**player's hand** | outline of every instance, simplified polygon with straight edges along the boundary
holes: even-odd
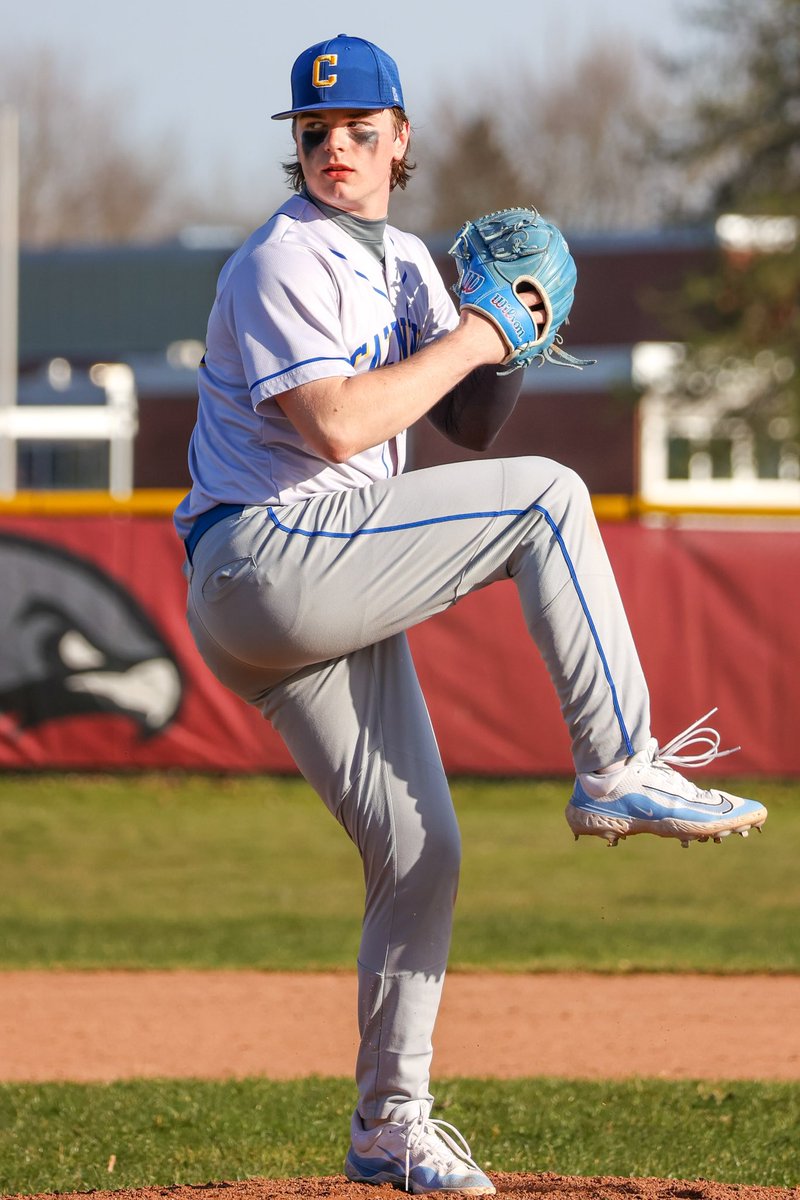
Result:
[[[493,322],[474,310],[466,309],[461,312],[461,327],[468,333],[473,346],[483,357],[483,361],[488,364],[501,364],[507,357],[509,352],[506,344]],[[530,309],[537,328],[542,328],[546,321],[546,312],[542,298],[538,291],[529,284],[523,284],[519,289],[518,294],[523,303]]]
[[[537,289],[531,283],[522,283],[516,290],[516,294],[531,311],[537,328],[542,328],[546,322],[547,316],[543,298]]]

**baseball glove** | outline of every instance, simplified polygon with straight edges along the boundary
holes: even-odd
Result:
[[[501,365],[508,367],[504,375],[538,360],[581,368],[595,361],[578,359],[562,350],[560,330],[566,323],[573,302],[577,271],[566,241],[557,227],[543,219],[534,207],[498,210],[462,226],[449,253],[456,261],[459,278],[453,288],[462,309],[472,309],[492,321],[506,343],[509,353]],[[537,327],[530,310],[518,294],[532,288],[541,296],[546,314],[544,326]]]

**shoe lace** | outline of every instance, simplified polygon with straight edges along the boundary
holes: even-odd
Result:
[[[453,1155],[475,1170],[480,1170],[471,1156],[471,1150],[466,1140],[457,1128],[448,1122],[428,1117],[423,1111],[408,1127],[406,1134],[405,1173],[405,1192],[409,1191],[409,1184],[412,1152],[425,1140],[430,1139],[425,1151],[437,1167],[447,1168]],[[445,1151],[445,1146],[450,1152],[449,1156]]]
[[[701,724],[719,710],[715,706],[686,729],[677,735],[664,746],[656,748],[652,762],[656,767],[663,764],[669,767],[674,764],[697,767],[707,765],[719,757],[727,756],[740,750],[740,745],[723,751],[719,749],[721,739],[719,733],[712,727]],[[689,754],[681,753],[687,748],[697,745],[706,747],[699,753]]]

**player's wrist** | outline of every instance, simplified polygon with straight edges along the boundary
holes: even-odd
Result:
[[[460,315],[460,323],[457,331],[463,344],[463,351],[471,369],[485,365],[498,365],[504,361],[509,351],[497,327],[488,317],[469,309],[463,309]]]

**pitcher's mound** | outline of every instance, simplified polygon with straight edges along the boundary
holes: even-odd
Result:
[[[585,1177],[566,1177],[551,1173],[529,1174],[489,1173],[499,1195],[521,1200],[668,1200],[799,1200],[800,1190],[792,1188],[730,1185],[704,1180],[691,1181],[641,1178]],[[58,1193],[59,1200],[85,1200],[89,1193],[93,1200],[396,1200],[403,1194],[388,1186],[373,1187],[349,1183],[343,1176],[280,1180],[254,1179],[238,1182],[185,1186],[142,1188],[114,1191]],[[38,1196],[32,1200],[53,1200],[53,1197]]]

